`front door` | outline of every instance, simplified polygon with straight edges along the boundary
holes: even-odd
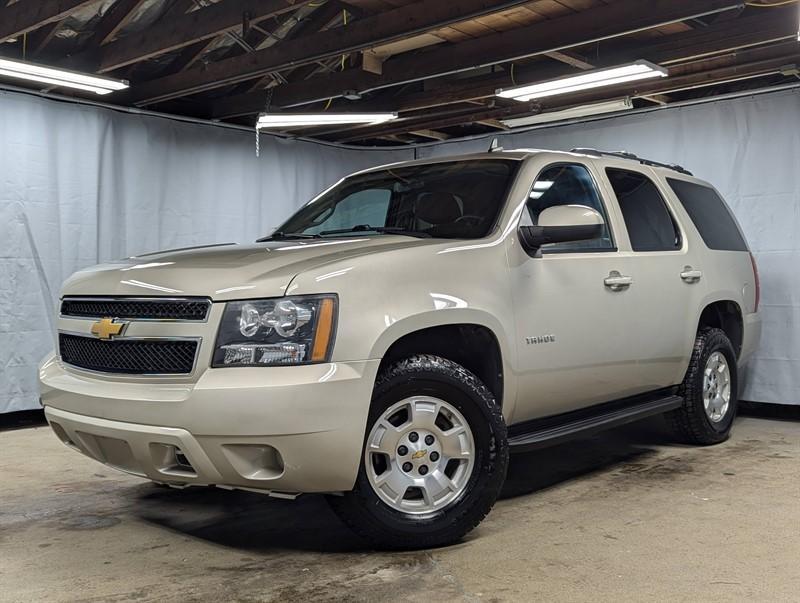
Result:
[[[567,204],[588,206],[596,210],[605,218],[606,228],[600,239],[542,246],[541,257],[530,257],[517,243],[508,248],[515,316],[518,357],[518,396],[513,422],[556,414],[634,394],[640,391],[630,374],[635,359],[630,344],[632,334],[629,318],[633,309],[630,300],[630,289],[625,278],[629,273],[630,253],[626,257],[617,250],[614,233],[617,217],[611,217],[600,194],[591,162],[555,163],[544,168],[533,183],[521,219],[522,225],[535,225],[540,212],[549,207]]]

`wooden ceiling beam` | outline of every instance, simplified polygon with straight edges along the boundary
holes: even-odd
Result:
[[[35,57],[41,53],[52,40],[61,25],[62,21],[53,21],[28,34],[26,52],[28,56]]]
[[[338,0],[328,0],[297,23],[277,44],[278,44],[324,30],[336,19],[340,16],[341,10],[350,9]],[[263,89],[273,78],[269,74],[242,85],[243,91],[260,90],[263,98]],[[313,70],[317,65],[305,65],[296,69],[280,74],[287,79],[292,78],[303,79],[307,69]]]
[[[315,101],[342,95],[344,90],[354,90],[363,93],[382,88],[512,61],[614,38],[684,20],[693,16],[734,9],[742,4],[742,0],[650,0],[645,5],[639,0],[617,0],[616,2],[511,30],[461,42],[447,47],[438,47],[416,54],[400,55],[385,63],[382,76],[364,73],[348,73],[349,81],[343,77],[338,83],[333,77],[327,86],[320,86]]]
[[[538,113],[540,109],[540,104],[531,101],[502,107],[485,107],[478,109],[472,107],[464,109],[444,111],[435,116],[425,115],[396,121],[390,126],[384,124],[376,126],[341,127],[331,128],[319,132],[316,136],[328,136],[341,133],[342,137],[335,137],[338,142],[346,142],[373,138],[390,134],[399,134],[428,129],[444,128],[485,121],[506,119],[517,116],[521,112],[527,115]]]
[[[794,24],[785,18],[786,12],[780,14],[744,19],[738,23],[726,22],[717,29],[709,29],[704,36],[698,36],[695,31],[664,36],[656,41],[622,48],[604,54],[593,62],[597,67],[607,67],[641,58],[660,64],[670,65],[696,58],[741,51],[764,44],[793,40],[796,35]],[[402,111],[418,109],[471,99],[492,97],[497,88],[506,87],[512,84],[509,71],[503,71],[495,74],[437,86],[433,90],[410,94],[396,99],[388,99],[375,104],[367,102],[352,110],[391,110]],[[568,68],[556,66],[528,66],[516,70],[514,80],[518,83],[543,81],[572,73]],[[220,101],[220,106],[227,102],[231,107],[238,101],[240,108],[245,108],[244,98],[238,99],[232,98]],[[286,97],[278,88],[273,98],[276,105],[286,101]],[[283,87],[285,92],[292,84]]]
[[[578,69],[585,70],[589,70],[595,67],[585,59],[575,53],[564,51],[552,51],[544,54],[548,57],[571,66]]]
[[[421,129],[419,130],[411,130],[409,133],[415,136],[428,139],[440,141],[444,141],[452,137],[448,134],[434,130],[428,129]]]
[[[34,1],[17,2],[0,10],[0,42],[13,38],[53,22],[59,21],[94,1],[95,0],[38,0]]]
[[[527,0],[460,0],[456,2],[443,2],[439,0],[423,0],[361,19],[345,27],[335,28],[286,42],[278,46],[208,64],[203,70],[192,70],[143,83],[131,92],[133,102],[138,105],[144,105],[245,81],[267,73],[311,63],[326,58],[360,50],[382,44],[523,4]],[[702,0],[716,2],[729,2],[732,0]]]
[[[175,73],[186,70],[194,64],[202,55],[206,53],[215,42],[216,38],[210,38],[201,40],[183,48],[177,56],[172,60],[167,69],[169,73]]]
[[[108,9],[94,28],[91,36],[86,45],[87,48],[97,48],[109,42],[128,21],[135,11],[141,7],[145,0],[117,0]]]
[[[276,88],[273,98],[275,106],[291,107],[342,96],[343,92],[396,86],[418,76],[428,79],[455,71],[468,70],[483,63],[493,64],[518,58],[563,51],[564,46],[580,46],[591,42],[599,36],[605,39],[622,36],[648,27],[653,27],[703,9],[708,10],[738,4],[733,2],[711,4],[685,0],[649,3],[644,12],[640,0],[622,0],[615,3],[517,29],[411,55],[394,57],[384,64],[384,74],[379,76],[357,69],[316,77],[306,81],[292,82]],[[494,75],[484,76],[453,86],[453,96],[457,97],[458,86],[463,85],[466,92],[462,100],[491,96],[497,87],[512,85],[507,70]],[[211,112],[216,119],[256,113],[262,99],[255,96],[238,95],[216,101]],[[624,60],[621,52],[603,59],[602,64],[607,65],[626,60],[652,57],[647,53],[636,54],[636,47],[628,50]],[[437,86],[429,92],[417,93],[419,100],[418,108],[435,105],[442,88]],[[542,73],[541,68],[528,75],[554,77],[571,73],[570,67],[556,65]],[[708,44],[719,46],[720,38],[729,39],[733,25],[729,23],[721,36],[714,37]],[[515,82],[531,81],[522,69],[517,69]],[[658,38],[666,45],[682,33]],[[651,54],[662,57],[669,48],[655,48]],[[755,31],[747,40],[764,38],[760,31]],[[686,55],[686,49],[681,47],[670,56]],[[402,110],[407,107],[401,99],[393,110]],[[481,82],[486,84],[473,93],[469,91]],[[627,18],[611,19],[621,11]],[[788,30],[784,19],[780,31]],[[695,37],[691,43],[700,43]]]
[[[334,20],[337,19],[343,10],[352,11],[351,7],[336,0],[328,0],[324,5],[316,9],[308,19],[298,24],[290,33],[285,40],[295,39],[308,35],[319,32],[329,27]],[[304,80],[311,75],[319,66],[315,64],[308,64],[292,70],[283,75],[288,79]]]
[[[179,49],[242,27],[245,13],[254,22],[297,9],[310,0],[222,0],[217,3],[182,15],[171,19],[163,19],[145,30],[110,43],[102,48],[99,59],[98,72],[103,73],[174,50]],[[92,56],[79,57],[75,61],[91,62]]]
[[[800,52],[791,53],[760,59],[732,63],[730,58],[699,64],[686,65],[683,74],[656,81],[631,83],[604,89],[596,89],[573,95],[543,99],[538,103],[521,103],[515,108],[508,108],[503,118],[520,117],[550,111],[629,97],[651,97],[655,95],[674,93],[721,83],[726,83],[781,73],[786,64],[800,64]],[[357,128],[336,139],[340,142],[349,142],[426,128],[436,128],[456,125],[455,122],[470,123],[483,119],[484,112],[462,114],[446,119],[421,118],[412,120],[392,122],[392,126],[382,125]]]

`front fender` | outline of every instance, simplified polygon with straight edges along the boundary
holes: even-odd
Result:
[[[382,358],[394,342],[411,333],[433,327],[464,324],[476,325],[485,327],[494,333],[505,360],[509,352],[507,343],[509,340],[504,328],[494,315],[481,309],[471,308],[448,308],[420,312],[409,315],[393,322],[380,334],[373,344],[370,354],[370,358]]]

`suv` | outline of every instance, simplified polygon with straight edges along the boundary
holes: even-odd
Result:
[[[214,485],[294,498],[301,493],[327,493],[331,505],[347,524],[377,546],[399,548],[436,546],[457,540],[485,518],[503,486],[510,452],[530,450],[663,412],[682,440],[705,446],[726,440],[737,410],[738,370],[756,348],[760,333],[758,277],[742,232],[717,191],[687,171],[624,154],[577,149],[572,152],[514,151],[402,163],[363,171],[345,178],[304,206],[270,236],[252,245],[227,244],[142,255],[76,272],[63,286],[58,323],[58,350],[40,366],[42,401],[51,428],[66,445],[110,466],[169,486]]]

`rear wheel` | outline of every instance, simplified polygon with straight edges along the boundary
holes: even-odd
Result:
[[[736,356],[731,342],[722,330],[714,328],[705,328],[698,333],[689,367],[679,393],[684,399],[683,406],[667,414],[671,423],[678,436],[684,441],[694,444],[707,445],[721,442],[728,439],[737,410],[738,390]]]
[[[444,545],[460,539],[483,519],[495,502],[504,481],[508,459],[505,425],[499,408],[490,392],[473,374],[457,364],[436,356],[420,355],[395,363],[379,377],[374,391],[361,466],[354,489],[342,496],[328,497],[332,507],[351,528],[375,545],[384,548],[418,548]]]

